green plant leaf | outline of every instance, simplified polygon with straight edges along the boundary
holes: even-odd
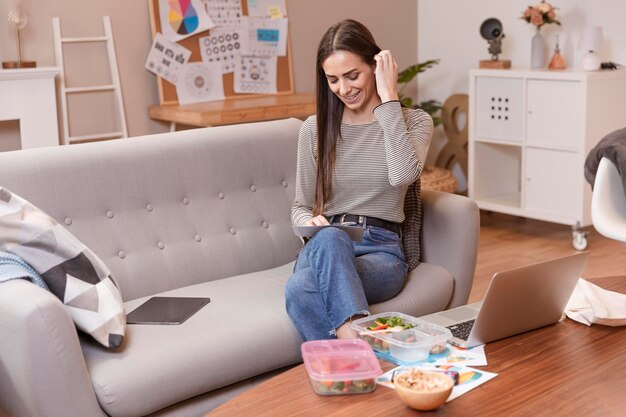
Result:
[[[434,60],[429,60],[421,63],[415,64],[409,67],[402,71],[398,75],[398,84],[404,84],[410,82],[417,74],[425,71],[430,68],[439,63],[440,59],[432,59]]]
[[[430,100],[424,101],[417,104],[417,107],[420,108],[430,114],[436,113],[438,111],[442,108],[442,103],[436,100],[432,99]]]
[[[442,104],[436,100],[428,100],[417,104],[413,104],[413,100],[409,97],[405,97],[402,93],[406,84],[412,80],[419,73],[423,72],[432,67],[440,62],[439,58],[419,63],[411,66],[402,71],[398,75],[398,83],[401,87],[399,93],[400,102],[406,107],[411,108],[420,108],[429,114],[432,118],[435,127],[442,123],[441,119],[438,114],[442,107]]]
[[[401,103],[404,107],[411,108],[413,105],[413,101],[411,97],[401,97],[400,99]]]
[[[433,121],[434,127],[438,126],[442,123],[442,119],[438,115],[442,107],[442,103],[436,100],[432,99],[425,101],[421,102],[415,105],[415,108],[419,108],[423,110],[428,113],[431,117]]]

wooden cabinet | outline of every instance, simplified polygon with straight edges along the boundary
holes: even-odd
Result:
[[[584,180],[584,161],[589,151],[609,132],[626,126],[626,70],[587,72],[572,70],[557,71],[520,69],[504,70],[481,70],[470,70],[469,85],[469,164],[468,186],[469,196],[475,200],[482,209],[575,226],[591,225],[590,202],[592,189]]]

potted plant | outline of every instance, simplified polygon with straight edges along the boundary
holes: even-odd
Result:
[[[435,59],[415,64],[405,69],[398,74],[398,84],[400,85],[399,94],[400,101],[405,107],[414,108],[419,108],[427,112],[433,119],[434,126],[441,124],[441,118],[439,114],[442,107],[441,102],[433,99],[414,104],[412,98],[404,95],[403,92],[407,85],[419,74],[439,63],[439,59]]]

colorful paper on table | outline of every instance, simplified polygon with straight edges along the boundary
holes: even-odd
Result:
[[[470,349],[464,349],[456,347],[450,344],[446,344],[444,351],[438,354],[430,354],[427,359],[413,362],[400,361],[388,353],[374,351],[376,355],[383,360],[403,366],[417,366],[422,364],[445,365],[456,364],[454,365],[477,366],[487,366],[487,361],[484,349],[484,344]]]
[[[171,41],[176,42],[198,33],[214,28],[215,24],[211,19],[206,10],[201,0],[158,0],[161,31],[165,37]]]
[[[408,369],[419,369],[425,371],[453,371],[459,373],[459,383],[453,387],[452,392],[446,402],[448,402],[462,395],[496,377],[498,374],[472,368],[468,366],[424,364],[412,367],[400,366],[393,369],[376,378],[376,383],[392,389],[395,389],[392,379],[395,372]]]
[[[191,55],[191,51],[184,47],[168,40],[161,33],[157,33],[155,37],[149,54],[145,66],[147,70],[161,77],[172,84],[176,84],[180,76],[181,69],[188,61]]]

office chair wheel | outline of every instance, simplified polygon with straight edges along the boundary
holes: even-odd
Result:
[[[580,230],[579,231],[580,225],[579,221],[572,229],[572,244],[574,248],[579,251],[583,251],[587,248],[588,244],[587,237],[588,233]]]

